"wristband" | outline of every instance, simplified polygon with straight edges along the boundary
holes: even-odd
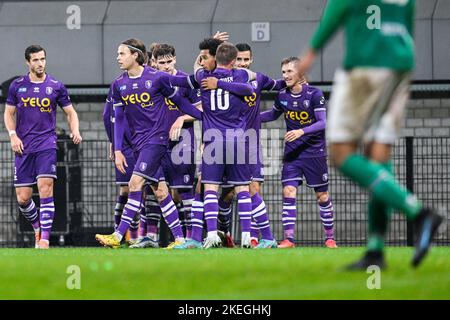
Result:
[[[9,130],[9,133],[8,131],[10,138],[12,135],[16,135],[16,131],[14,130]]]

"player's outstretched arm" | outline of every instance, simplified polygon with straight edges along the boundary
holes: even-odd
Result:
[[[260,113],[260,116],[261,122],[269,122],[277,120],[282,114],[283,112],[278,110],[273,107],[271,110]]]
[[[220,88],[233,94],[240,96],[249,96],[254,93],[254,89],[252,85],[248,83],[226,82],[218,79],[214,77],[203,78],[201,85],[204,90],[212,90]]]
[[[63,108],[63,109],[67,117],[67,121],[71,132],[70,138],[71,136],[73,143],[77,144],[81,143],[82,139],[79,129],[79,121],[77,113],[73,107],[74,106],[70,105]]]
[[[16,123],[15,119],[16,107],[12,105],[6,104],[5,108],[4,117],[5,126],[8,131],[10,137],[11,147],[14,152],[20,154],[22,154],[24,149],[22,140],[17,136],[15,129],[16,129]]]
[[[196,119],[201,120],[202,118],[202,112],[189,102],[189,100],[176,93],[173,97],[169,97],[179,108],[182,112],[195,118]]]

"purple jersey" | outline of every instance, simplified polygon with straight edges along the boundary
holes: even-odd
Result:
[[[202,121],[203,133],[210,129],[218,129],[226,139],[226,129],[246,129],[245,114],[248,110],[248,106],[246,100],[242,97],[233,94],[220,88],[213,90],[201,90],[201,97],[203,112],[203,119]],[[189,77],[189,81],[193,84],[193,88],[198,87],[203,79],[209,77],[216,77],[221,81],[230,82],[247,83],[249,80],[249,74],[247,70],[243,69],[231,69],[217,68],[212,72],[202,69],[198,70],[196,74]]]
[[[200,104],[201,102],[200,90],[198,89],[187,88],[183,87],[179,87],[178,89],[181,96],[186,98],[191,103],[196,106]],[[169,120],[171,127],[177,118],[184,115],[184,113],[180,111],[176,104],[169,99],[165,98],[166,104],[170,111],[170,115]],[[191,147],[194,151],[194,143],[195,139],[194,132],[194,122],[185,122],[182,128],[188,130],[191,137]],[[172,148],[183,140],[181,136],[179,141],[169,141],[169,149],[174,149]],[[176,76],[187,76],[188,74],[182,71],[177,70]]]
[[[113,100],[115,108],[124,108],[125,116],[132,135],[132,139],[133,149],[138,153],[145,145],[152,144],[167,145],[169,139],[168,135],[170,127],[169,119],[169,109],[166,104],[165,98],[172,98],[177,92],[177,88],[172,88],[166,73],[157,71],[145,65],[142,75],[131,79],[126,71],[113,82]]]
[[[13,81],[10,86],[6,103],[8,105],[15,106],[17,110],[16,123],[16,128],[17,136],[22,140],[24,147],[24,154],[27,154],[49,149],[56,149],[56,142],[57,138],[55,130],[56,126],[56,115],[57,105],[63,108],[72,105],[65,86],[61,82],[46,74],[44,82],[36,83],[31,82],[28,74]]]
[[[259,138],[259,132],[261,128],[260,109],[260,105],[261,95],[262,91],[270,91],[275,90],[279,91],[283,87],[284,81],[274,80],[261,73],[256,73],[256,79],[251,82],[252,86],[254,87],[255,91],[252,96],[243,97],[249,108],[248,112],[246,114],[246,129],[253,129],[257,132]]]
[[[114,128],[115,118],[113,102],[113,86],[111,85],[107,96],[104,108],[103,116],[104,124],[107,135],[110,142],[114,145]],[[124,129],[124,133],[123,148],[131,148],[131,134],[130,130],[127,125]]]
[[[293,94],[287,89],[280,91],[275,98],[275,102],[273,107],[275,111],[284,113],[287,131],[305,128],[316,122],[315,112],[322,112],[326,110],[325,101],[323,94],[319,89],[312,87],[307,84],[303,84],[302,91],[298,94]],[[301,158],[308,158],[326,156],[326,147],[325,130],[321,130],[316,132],[307,134],[291,142],[287,142],[285,145],[284,157],[285,161],[290,161]]]

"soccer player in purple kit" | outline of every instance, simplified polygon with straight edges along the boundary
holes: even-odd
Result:
[[[295,246],[294,241],[297,210],[296,199],[298,186],[302,184],[304,175],[308,187],[314,188],[316,195],[322,222],[325,232],[325,246],[329,248],[338,248],[334,239],[333,224],[334,209],[328,191],[328,173],[325,132],[326,120],[326,108],[324,96],[320,90],[309,85],[303,76],[297,72],[297,64],[299,60],[296,56],[284,59],[281,63],[283,77],[287,84],[287,88],[279,92],[276,97],[273,109],[262,113],[261,117],[262,123],[275,120],[284,113],[286,125],[288,131],[285,136],[285,144],[282,173],[283,195],[283,213],[282,217],[285,239],[279,244],[278,248],[291,248]]]
[[[264,180],[261,148],[260,145],[260,131],[261,127],[260,112],[260,107],[261,92],[264,90],[272,91],[273,90],[278,91],[285,87],[285,82],[274,80],[261,73],[256,73],[255,78],[251,83],[256,91],[250,96],[243,97],[249,109],[245,114],[246,130],[253,130],[256,132],[257,142],[255,145],[250,145],[249,153],[256,155],[256,163],[250,165],[252,177],[252,181],[250,185],[250,194],[252,202],[251,243],[252,247],[259,248],[276,248],[277,244],[270,229],[270,224],[265,203],[260,194],[261,184]],[[235,67],[249,69],[253,61],[251,46],[246,43],[238,43],[236,47],[238,51]],[[219,214],[219,226],[229,225],[231,213],[231,198],[229,194],[219,199]],[[258,234],[260,230],[262,234],[261,240],[258,244]],[[209,89],[214,89],[214,87],[209,87]]]
[[[123,145],[122,152],[126,159],[128,166],[125,173],[120,172],[116,167],[115,172],[116,183],[119,187],[119,194],[117,197],[114,209],[114,229],[116,229],[120,222],[123,209],[127,202],[129,191],[128,185],[136,161],[132,147],[131,140],[131,133],[127,125],[124,132]],[[106,133],[110,142],[109,155],[110,160],[115,161],[114,152],[114,127],[115,119],[112,95],[114,87],[110,86],[103,112],[103,119]],[[139,240],[137,234],[139,225],[139,221],[136,216],[130,225],[130,239],[129,244],[132,245]]]
[[[51,230],[55,212],[53,193],[54,181],[57,177],[56,172],[57,163],[56,150],[56,112],[58,104],[64,111],[71,131],[72,141],[76,144],[80,143],[82,139],[79,130],[79,123],[77,113],[73,107],[64,84],[54,78],[45,72],[46,66],[46,50],[38,45],[31,45],[25,49],[25,58],[29,71],[27,75],[18,78],[11,83],[8,94],[4,116],[5,126],[9,133],[12,149],[15,153],[14,184],[20,211],[32,225],[35,232],[36,248],[43,249],[48,249]],[[40,202],[39,216],[36,206],[32,198],[32,187],[35,183],[38,187]]]
[[[169,129],[167,120],[169,111],[166,105],[165,98],[170,98],[182,111],[192,115],[196,118],[201,118],[201,113],[185,99],[177,94],[177,88],[172,88],[168,79],[168,75],[144,65],[146,61],[146,54],[145,45],[139,39],[129,39],[119,44],[117,61],[124,73],[113,82],[113,98],[115,110],[115,157],[116,167],[124,174],[128,165],[122,152],[125,121],[125,116],[131,130],[133,149],[138,155],[129,186],[130,191],[127,203],[124,208],[120,224],[112,235],[96,235],[96,239],[105,246],[117,248],[130,223],[140,209],[142,202],[142,193],[145,182],[149,181],[161,207],[162,213],[175,239],[170,248],[174,245],[183,243],[184,239],[175,205],[165,183],[159,181],[162,174],[161,161],[167,150]]]
[[[205,146],[202,157],[202,184],[204,184],[204,210],[208,233],[203,245],[204,249],[221,246],[222,242],[217,232],[218,204],[218,190],[225,176],[229,183],[234,185],[238,200],[238,210],[240,219],[242,235],[241,247],[250,248],[250,242],[251,198],[249,192],[249,187],[251,175],[248,164],[248,159],[240,159],[243,155],[248,158],[245,127],[244,115],[248,108],[243,97],[252,95],[254,91],[253,87],[248,83],[251,78],[250,71],[243,69],[233,69],[237,54],[237,49],[234,45],[225,42],[218,47],[215,58],[217,63],[216,69],[209,71],[202,68],[197,68],[194,74],[187,78],[171,77],[171,81],[176,85],[185,86],[187,81],[194,88],[202,85],[203,129],[203,139]],[[217,89],[208,90],[209,82],[213,82]],[[197,226],[193,225],[193,233]]]
[[[169,143],[169,147],[162,163],[163,172],[166,179],[172,192],[172,197],[177,204],[181,204],[179,211],[180,216],[179,218],[187,240],[191,238],[191,207],[194,199],[193,186],[195,174],[195,151],[193,122],[194,118],[188,115],[183,114],[173,102],[169,99],[164,99],[170,111],[169,124],[172,125],[171,130],[175,128],[182,130],[180,139],[178,133],[174,133]],[[175,68],[176,60],[175,48],[171,45],[162,43],[156,46],[152,52],[157,70],[173,75],[183,76],[187,76],[187,74]],[[199,108],[201,103],[199,91],[186,88],[179,88],[179,93],[190,101],[194,105]]]

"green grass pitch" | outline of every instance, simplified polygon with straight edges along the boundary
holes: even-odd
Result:
[[[309,248],[254,250],[230,249],[191,250],[180,251],[156,249],[57,248],[43,251],[33,249],[0,249],[0,299],[179,299],[184,300],[239,299],[450,299],[450,247],[434,247],[419,269],[410,268],[410,260],[413,252],[412,248],[396,247],[386,249],[388,269],[381,272],[381,288],[368,290],[367,281],[371,274],[365,272],[351,273],[342,271],[342,267],[360,257],[365,248],[339,248],[335,250],[324,248]],[[67,289],[67,283],[73,283],[75,273],[68,273],[72,265],[79,266],[81,289]]]

